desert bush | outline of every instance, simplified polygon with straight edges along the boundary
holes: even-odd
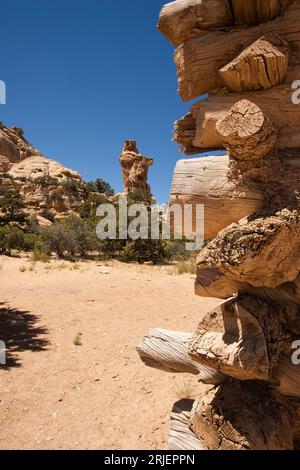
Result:
[[[2,178],[6,179],[13,180],[13,178],[9,173],[5,172],[6,173],[2,173],[1,176]],[[6,188],[0,188],[3,190]]]
[[[25,133],[23,128],[14,126],[13,129],[19,137],[24,138]]]
[[[37,178],[31,178],[28,180],[37,185],[44,187],[58,186],[60,185],[60,181],[56,178],[53,177],[49,175],[45,175]]]
[[[107,196],[102,195],[95,193],[90,193],[81,206],[79,210],[79,214],[81,218],[86,219],[90,219],[91,222],[95,225],[96,225],[95,219],[96,217],[96,211],[100,204],[104,204],[107,203]]]
[[[80,183],[76,181],[72,180],[66,180],[60,183],[60,184],[64,189],[75,192],[80,190],[82,188]]]
[[[36,215],[30,215],[27,219],[26,228],[27,232],[33,234],[39,235],[40,229],[40,227]]]
[[[70,259],[74,258],[78,255],[85,258],[89,252],[94,250],[97,246],[96,237],[89,223],[76,216],[73,216],[62,221],[57,221],[49,227],[45,227],[41,229],[41,235],[44,242],[45,249],[47,253],[55,253],[59,256],[57,257]]]
[[[50,221],[50,222],[54,222],[55,218],[55,216],[50,210],[46,209],[45,209],[41,211],[40,215],[44,218]]]
[[[44,227],[41,231],[41,235],[44,242],[44,246],[47,253],[51,254],[53,252],[57,254],[59,258],[70,257],[74,257],[76,253],[76,243],[75,238],[73,232],[69,230],[63,222],[58,222],[49,227]]]
[[[24,247],[24,234],[22,230],[18,228],[13,226],[6,225],[4,226],[0,226],[0,254],[5,255],[11,255],[12,250],[22,251]]]
[[[38,246],[42,243],[39,235],[32,233],[28,232],[24,232],[23,235],[23,245],[22,249],[27,252],[30,252],[34,250]]]
[[[19,191],[15,189],[4,189],[4,190],[0,198],[0,224],[5,225],[10,223],[14,223],[23,224],[26,222],[26,216],[24,212],[25,205],[21,195]]]
[[[151,239],[151,217],[150,206],[146,204],[148,212],[148,239],[126,240],[121,240],[118,238],[119,234],[119,228],[118,223],[120,214],[119,213],[119,205],[117,200],[114,203],[116,211],[117,231],[117,240],[106,240],[98,242],[98,250],[107,258],[114,258],[126,262],[137,262],[141,264],[147,262],[153,262],[154,264],[163,263],[169,260],[169,255],[166,242],[162,239],[154,240]],[[127,209],[136,202],[140,202],[142,200],[129,197],[128,200],[128,205]],[[128,216],[128,225],[132,222],[133,218]],[[96,217],[94,223],[98,222]]]
[[[70,231],[73,235],[75,241],[76,247],[76,254],[78,254],[82,257],[84,257],[90,252],[97,248],[97,241],[96,234],[91,225],[86,221],[76,216],[72,216],[64,222],[66,229]]]
[[[16,176],[15,178],[14,176],[14,180],[24,183],[26,183],[28,179],[26,178],[28,177],[22,176]]]
[[[32,252],[32,261],[35,262],[42,262],[46,263],[49,262],[51,256],[49,252],[47,250],[42,240],[38,240],[35,244],[34,248]]]
[[[186,250],[186,246],[187,240],[183,239],[184,240],[176,240],[173,235],[172,237],[171,235],[171,239],[166,241],[166,250],[167,258],[172,261],[182,261],[186,260],[190,258],[190,252]]]
[[[103,180],[98,178],[94,181],[92,181],[85,183],[85,190],[89,193],[98,193],[105,194],[108,196],[113,196],[115,192],[114,191],[110,184]]]
[[[141,264],[148,262],[152,262],[155,264],[166,262],[168,259],[165,242],[161,240],[128,240],[125,245],[119,256],[120,260],[127,262],[137,262]]]

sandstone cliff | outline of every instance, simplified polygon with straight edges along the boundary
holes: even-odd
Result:
[[[84,184],[81,176],[76,172],[55,161],[45,157],[24,138],[22,130],[17,128],[7,128],[2,124],[0,131],[0,188],[18,189],[23,197],[26,207],[26,213],[29,215],[36,215],[40,223],[47,225],[50,221],[43,216],[48,213],[51,219],[59,218],[63,218],[77,212],[83,203],[86,197],[84,190]]]

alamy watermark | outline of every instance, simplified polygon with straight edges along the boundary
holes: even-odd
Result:
[[[300,103],[300,80],[296,80],[292,83],[292,87],[291,85],[293,91],[292,96],[292,103],[295,105],[299,105]]]
[[[172,204],[171,206],[154,204],[150,205],[143,203],[128,204],[128,198],[125,196],[120,196],[117,205],[109,203],[100,205],[97,210],[97,216],[101,219],[97,225],[97,235],[100,240],[165,240],[188,240],[186,243],[186,250],[190,251],[199,250],[204,246],[204,205],[200,204]]]
[[[4,81],[0,80],[0,104],[5,105],[6,103],[6,83]]]
[[[295,350],[293,354],[292,355],[292,361],[293,365],[297,365],[296,366],[300,365],[300,340],[295,340],[292,345],[292,349]]]
[[[0,340],[0,366],[2,365],[6,365],[6,345],[4,341]]]

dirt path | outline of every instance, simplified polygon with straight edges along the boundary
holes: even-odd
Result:
[[[0,339],[5,340],[9,351],[7,368],[0,367],[0,449],[166,449],[170,410],[175,401],[191,393],[196,381],[187,376],[173,376],[150,370],[142,365],[135,351],[137,342],[149,328],[156,327],[194,331],[201,315],[217,302],[212,299],[203,300],[194,296],[192,275],[171,275],[168,268],[129,266],[115,263],[110,266],[100,266],[95,263],[83,263],[70,270],[70,265],[57,262],[50,265],[38,264],[29,272],[30,264],[25,260],[0,258]],[[82,346],[73,345],[75,337],[81,338]]]

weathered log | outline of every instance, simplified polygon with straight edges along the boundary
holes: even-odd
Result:
[[[222,304],[208,313],[200,323],[197,331],[190,342],[189,351],[190,356],[195,360],[209,367],[214,368],[224,374],[242,380],[258,380],[269,381],[270,373],[270,362],[268,354],[268,348],[265,336],[262,328],[258,321],[251,312],[247,310],[235,298],[227,301]]]
[[[274,371],[274,375],[273,379],[276,386],[276,390],[284,396],[300,398],[300,365],[293,364],[292,359],[293,351],[291,346],[290,352],[283,356],[280,361],[278,367]]]
[[[192,409],[189,426],[196,435],[196,447],[218,450],[233,449],[285,450],[300,446],[300,368],[296,363],[293,348],[300,332],[300,236],[299,183],[300,115],[293,81],[300,78],[300,0],[230,0],[231,18],[228,25],[212,23],[225,12],[212,7],[216,1],[181,0],[165,6],[160,21],[160,29],[176,45],[175,58],[178,73],[179,93],[185,102],[209,92],[210,96],[193,105],[187,115],[175,124],[175,141],[189,154],[211,150],[227,150],[227,156],[180,161],[175,169],[169,205],[205,204],[205,239],[216,237],[200,254],[197,261],[196,294],[226,299],[223,303],[204,316],[195,335],[160,331],[151,332],[139,348],[143,361],[152,367],[171,372],[187,372],[198,376],[207,383],[222,384],[209,391]],[[172,415],[171,444],[174,448],[189,449],[195,437],[187,428],[187,421],[192,402],[176,409]],[[182,219],[178,222],[175,217],[175,231],[182,231]],[[199,366],[209,368],[199,371]]]
[[[226,383],[215,389],[211,390],[200,399],[191,418],[191,428],[196,435],[203,443],[208,450],[292,450],[294,445],[293,438],[293,427],[290,414],[285,402],[277,392],[273,391],[264,383],[234,381]]]
[[[239,376],[241,380],[253,379],[253,372],[247,370],[243,371],[243,367],[246,367],[246,362],[242,362],[247,358],[244,346],[249,349],[249,355],[251,359],[251,352],[250,348],[251,340],[243,339],[241,345],[237,343],[237,335],[243,332],[237,329],[243,324],[238,317],[238,325],[230,324],[233,328],[230,344],[226,345],[227,338],[231,335],[228,322],[221,320],[220,312],[215,319],[214,314],[218,313],[218,308],[206,316],[203,323],[207,328],[211,327],[213,333],[217,327],[222,331],[227,327],[227,332],[222,340],[225,348],[230,347],[231,358],[236,344],[239,349],[239,362],[226,369],[228,375],[221,372],[220,364],[212,360],[190,351],[190,346],[193,339],[197,342],[199,334],[176,332],[157,329],[149,332],[138,346],[138,351],[143,362],[148,366],[168,373],[187,373],[197,376],[198,381],[208,385],[219,385],[227,381],[229,375],[233,377]],[[271,381],[274,389],[286,396],[300,398],[300,367],[292,365],[292,356],[293,350],[280,356],[281,347],[285,346],[280,339],[282,334],[278,320],[280,316],[280,307],[266,310],[264,305],[253,299],[253,304],[260,313],[272,327],[272,337],[268,339],[268,355],[270,355],[273,366],[272,373],[268,378],[263,369],[262,375],[266,375],[266,380]],[[253,314],[250,320],[250,326],[253,321]],[[254,328],[258,327],[254,320]],[[245,317],[244,325],[248,324]],[[234,343],[234,335],[236,335],[236,342]],[[260,344],[260,338],[256,344]],[[204,365],[209,363],[210,367]],[[258,337],[262,337],[260,332]]]
[[[225,274],[216,268],[203,268],[198,267],[195,288],[196,295],[203,297],[227,299],[233,296],[239,292],[253,295],[267,301],[273,301],[295,305],[300,304],[300,275],[292,282],[285,283],[275,288],[254,286],[242,281],[238,275],[231,275],[229,272]],[[300,318],[294,318],[289,322],[291,331],[300,334]]]
[[[194,147],[194,154],[197,148],[199,148],[199,153],[209,150],[219,150],[224,148],[220,134],[217,132],[216,127],[218,121],[226,116],[233,105],[242,99],[246,98],[250,101],[254,103],[262,110],[263,114],[271,120],[274,126],[278,131],[278,137],[276,147],[279,149],[296,149],[300,148],[300,117],[299,106],[292,103],[292,91],[290,85],[281,85],[272,89],[263,91],[251,92],[246,94],[230,93],[222,91],[211,95],[207,98],[195,104],[191,108],[191,116],[183,128],[180,120],[175,123],[175,131],[174,140],[184,147]]]
[[[173,45],[177,46],[195,37],[199,37],[208,31],[233,24],[233,19],[231,10],[229,0],[177,0],[164,5],[161,11],[159,21],[158,28]]]
[[[226,148],[230,157],[237,160],[256,160],[265,156],[273,150],[276,144],[277,136],[275,129],[269,119],[265,117],[260,109],[253,103],[247,100],[241,100],[234,105],[226,116],[217,122],[216,129],[220,135],[225,148]]]
[[[222,87],[222,81],[218,72],[223,67],[234,59],[253,43],[266,34],[271,33],[281,37],[285,41],[289,42],[294,52],[299,51],[300,43],[300,3],[297,1],[289,7],[284,16],[252,28],[246,29],[237,29],[222,31],[216,31],[198,38],[192,39],[186,42],[177,48],[174,56],[178,75],[179,93],[184,101],[190,101],[212,90],[217,89]],[[293,68],[297,67],[299,76],[299,61],[298,54],[292,54],[290,62],[291,66],[285,82],[290,84],[293,79],[294,73]]]
[[[228,90],[235,92],[247,91],[271,88],[283,82],[287,75],[289,63],[289,50],[286,42],[282,41],[279,37],[272,34],[262,37],[244,51],[236,58],[231,62],[220,69],[219,73],[224,84]]]
[[[189,423],[194,403],[194,400],[186,399],[181,400],[174,405],[171,415],[171,423],[168,442],[169,442],[169,449],[173,451],[187,451],[204,450],[204,447],[202,443],[193,432],[189,427]]]
[[[246,25],[255,25],[266,22],[273,19],[279,15],[288,5],[292,1],[286,0],[232,0],[231,2],[233,10],[235,20],[235,24]]]
[[[236,184],[233,180],[229,179],[228,173],[229,167],[229,160],[228,156],[210,156],[201,158],[188,160],[180,160],[177,164],[174,173],[171,190],[170,205],[178,204],[183,207],[186,203],[195,206],[198,204],[203,204],[205,213],[204,224],[204,236],[205,240],[211,240],[222,230],[233,222],[236,221],[261,209],[263,205],[263,194],[259,191],[241,184]],[[174,223],[174,230],[181,234],[182,225],[182,221],[175,218]],[[194,215],[193,223],[195,223],[195,210]]]
[[[149,332],[137,346],[137,350],[143,363],[148,366],[165,372],[174,373],[187,373],[197,375],[199,381],[208,384],[216,385],[222,383],[225,379],[223,375],[212,369],[193,360],[188,354],[188,346],[193,335],[159,329],[154,329]]]
[[[286,402],[291,415],[293,431],[294,443],[294,450],[300,450],[300,400],[298,399],[287,399],[287,401]]]
[[[243,219],[238,223],[234,223],[229,227],[221,232],[200,254],[197,261],[198,270],[216,269],[226,275],[235,276],[243,283],[247,283],[255,287],[278,287],[285,283],[292,282],[296,279],[300,271],[300,221],[298,212],[284,209],[271,215],[261,214]]]
[[[180,145],[179,152],[186,151],[186,147],[192,147],[192,143],[194,139],[195,135],[196,127],[196,118],[191,115],[193,114],[189,113],[179,120],[175,122],[174,127],[174,140],[179,143],[180,141]],[[199,152],[196,153],[200,153],[198,149],[195,150]]]

